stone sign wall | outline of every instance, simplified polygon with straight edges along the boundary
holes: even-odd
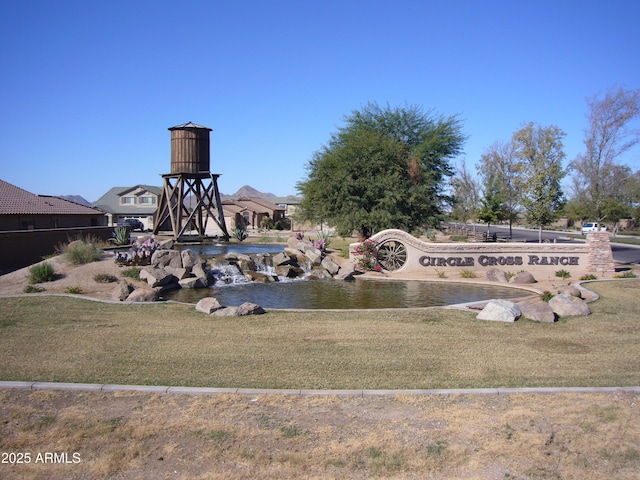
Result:
[[[422,241],[401,230],[385,230],[371,237],[378,247],[384,249],[388,246],[388,251],[398,259],[398,264],[403,263],[396,271],[406,273],[451,273],[455,271],[470,270],[478,273],[492,268],[500,268],[508,272],[517,273],[521,271],[527,271],[538,277],[554,277],[557,271],[566,270],[574,279],[588,273],[604,276],[614,271],[613,260],[608,233],[600,232],[589,234],[586,243],[573,243],[569,244],[508,242],[504,243],[435,243]],[[360,243],[350,244],[350,260],[357,260],[357,248]]]

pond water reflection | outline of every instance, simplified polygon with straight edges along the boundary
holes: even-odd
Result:
[[[351,282],[336,280],[304,280],[269,283],[248,283],[194,290],[185,289],[168,292],[167,298],[181,302],[194,303],[206,296],[214,296],[224,305],[238,305],[244,302],[253,302],[265,308],[322,309],[366,309],[422,307],[439,306],[486,300],[496,298],[509,299],[527,296],[528,292],[513,288],[462,283],[367,279],[359,278]]]
[[[221,242],[219,243],[178,244],[174,247],[178,250],[184,250],[188,249],[199,255],[222,255],[233,252],[248,255],[267,253],[278,253],[284,250],[286,244],[272,244],[232,243],[225,243]]]

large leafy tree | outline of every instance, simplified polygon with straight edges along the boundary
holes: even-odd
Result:
[[[387,228],[398,228],[410,231],[422,226],[437,223],[444,206],[452,199],[445,193],[446,181],[453,173],[450,160],[460,154],[466,137],[462,132],[460,122],[456,116],[445,117],[415,106],[401,108],[381,107],[374,103],[370,104],[346,117],[344,126],[332,135],[330,141],[313,155],[307,166],[307,178],[298,183],[297,188],[303,198],[300,209],[303,219],[318,222],[323,221],[337,228],[339,233],[346,234],[356,231],[365,236]]]
[[[481,200],[481,207],[477,218],[487,224],[487,233],[490,233],[490,225],[499,223],[507,217],[508,213],[507,209],[497,176],[494,174],[490,174],[485,177],[483,192],[483,196]]]
[[[477,218],[480,201],[480,188],[479,183],[468,170],[465,162],[463,159],[454,176],[451,180],[451,184],[453,196],[453,202],[452,217],[465,222],[469,220],[473,223],[475,231],[475,222]]]
[[[482,154],[478,168],[484,181],[485,187],[495,188],[500,194],[502,202],[502,220],[506,219],[509,221],[510,237],[512,237],[512,229],[513,221],[517,219],[520,207],[521,195],[524,181],[522,177],[523,164],[514,154],[514,149],[513,142],[505,143],[501,142],[497,142],[492,145]]]
[[[562,140],[565,134],[561,129],[555,126],[544,127],[531,122],[513,134],[512,140],[514,149],[514,155],[521,163],[522,172],[527,181],[522,184],[522,204],[529,222],[539,227],[539,241],[541,241],[543,225],[548,225],[557,219],[565,203],[561,182],[566,174],[562,164],[565,157]]]
[[[635,123],[640,117],[640,90],[627,90],[623,88],[611,88],[602,96],[595,96],[586,100],[589,107],[588,125],[584,132],[585,151],[577,156],[570,164],[573,174],[574,203],[577,211],[583,218],[592,217],[596,220],[606,219],[615,221],[622,204],[612,209],[620,201],[623,182],[634,181],[634,175],[629,171],[620,176],[624,169],[620,164],[620,160],[634,147],[640,142],[640,131]]]

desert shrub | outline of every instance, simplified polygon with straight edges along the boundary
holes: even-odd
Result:
[[[548,291],[544,291],[544,292],[540,294],[540,299],[545,302],[549,302],[554,295],[550,292]]]
[[[476,278],[476,275],[474,271],[466,269],[463,269],[460,273],[461,278]]]
[[[623,273],[614,275],[614,278],[637,278],[637,274],[636,276],[631,270],[628,270],[624,272]]]
[[[30,275],[29,279],[29,283],[32,284],[54,281],[56,279],[56,275],[55,270],[52,265],[46,262],[44,262],[39,264],[32,266],[29,271]]]
[[[137,280],[141,279],[140,278],[141,267],[132,267],[126,269],[121,272],[121,276],[131,278]]]
[[[67,261],[74,265],[81,265],[100,260],[103,252],[102,248],[98,246],[99,240],[91,237],[86,237],[73,241],[68,244],[63,246],[61,249]]]
[[[110,283],[117,282],[118,280],[116,276],[109,274],[103,273],[99,273],[94,276],[94,281],[98,283]]]
[[[555,272],[555,276],[557,277],[567,279],[565,278],[570,278],[571,276],[570,272],[569,272],[565,270],[560,270]]]
[[[45,288],[35,285],[26,285],[23,291],[25,293],[37,293],[45,291]]]
[[[581,277],[580,278],[581,281],[596,280],[597,278],[595,275],[591,274],[586,274]]]
[[[74,286],[72,287],[67,287],[65,291],[66,293],[71,294],[80,294],[84,292],[80,286]]]

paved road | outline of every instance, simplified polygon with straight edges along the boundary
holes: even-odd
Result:
[[[624,264],[640,264],[640,246],[612,243],[612,252],[615,261]],[[569,243],[584,242],[584,239],[576,239],[568,237],[566,233],[557,231],[543,230],[542,235],[543,241],[547,241],[561,243]],[[525,240],[528,242],[537,242],[539,238],[539,234],[538,230],[519,228],[513,228],[513,233],[512,238],[515,240]],[[500,237],[505,238],[509,237],[509,226],[491,226],[490,231]],[[486,232],[488,227],[484,224],[476,225],[477,232]]]

